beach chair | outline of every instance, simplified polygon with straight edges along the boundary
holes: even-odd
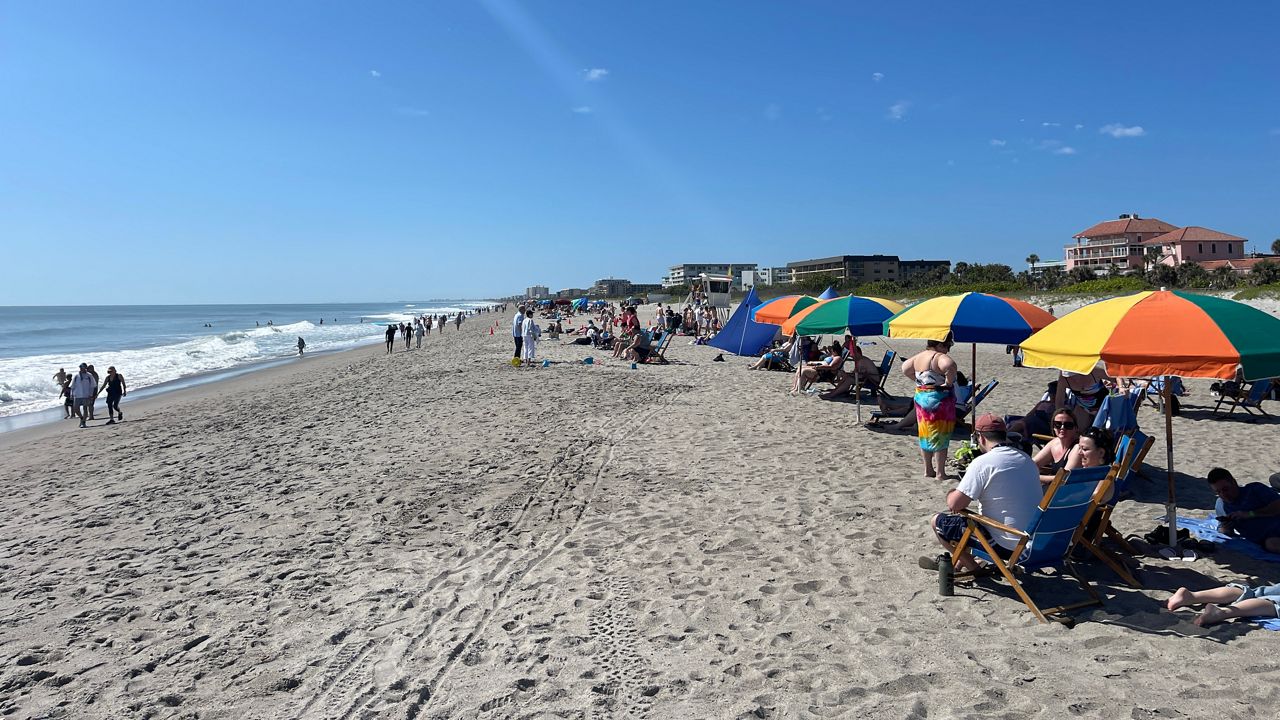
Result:
[[[669,364],[669,361],[665,357],[665,352],[675,334],[674,332],[667,332],[662,335],[660,340],[657,345],[653,347],[645,363],[654,364]]]
[[[887,349],[878,368],[879,374],[879,379],[876,387],[873,392],[873,396],[884,393],[887,379],[892,368],[892,364],[897,355],[895,351]]]
[[[993,565],[1037,618],[1046,623],[1054,616],[1069,610],[1102,604],[1102,599],[1089,583],[1079,575],[1070,556],[1071,551],[1084,532],[1086,524],[1101,498],[1110,487],[1117,468],[1113,465],[1059,472],[1046,491],[1037,511],[1033,515],[1026,531],[1019,531],[1003,523],[967,510],[960,512],[967,520],[967,528],[949,558],[951,568],[967,548],[974,556]],[[1016,568],[1029,573],[1042,568],[1060,568],[1076,580],[1090,598],[1085,601],[1043,609],[1033,601],[1014,572]],[[1002,559],[984,533],[977,531],[981,527],[1018,535],[1020,539],[1009,560]],[[955,572],[955,578],[973,577],[973,572]],[[973,547],[975,538],[980,547]]]
[[[999,380],[993,379],[985,384],[981,389],[965,402],[957,402],[956,409],[957,422],[974,413],[978,407],[985,399],[999,384]]]
[[[1224,417],[1234,414],[1237,409],[1243,410],[1248,415],[1253,415],[1255,410],[1263,416],[1269,415],[1262,407],[1262,402],[1270,392],[1273,379],[1266,379],[1252,382],[1247,392],[1241,387],[1235,390],[1227,388],[1225,383],[1216,393],[1218,399],[1213,412],[1217,417]],[[1225,413],[1219,411],[1224,403],[1228,403]]]
[[[1137,551],[1111,523],[1110,518],[1118,502],[1129,495],[1128,489],[1130,481],[1135,477],[1155,440],[1138,430],[1131,434],[1121,436],[1116,446],[1113,482],[1107,494],[1099,500],[1098,506],[1086,532],[1080,537],[1079,544],[1110,568],[1133,588],[1142,588],[1141,584],[1119,557],[1101,545],[1103,538],[1110,538],[1130,555],[1138,555]]]

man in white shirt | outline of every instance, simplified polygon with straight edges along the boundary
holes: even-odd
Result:
[[[1007,430],[1003,419],[988,413],[978,418],[975,427],[983,454],[970,464],[959,484],[947,497],[948,512],[935,515],[931,524],[940,544],[952,551],[966,530],[965,518],[958,513],[976,502],[975,512],[1018,530],[1025,530],[1043,497],[1038,468],[1031,458],[1014,445],[1007,442]],[[1020,539],[1017,535],[1002,531],[989,532],[980,525],[978,530],[986,535],[1002,558],[1008,559]],[[956,570],[963,572],[978,569],[978,563],[967,550],[956,563]],[[936,569],[936,559],[922,557],[919,564],[927,569]]]
[[[513,320],[512,330],[514,343],[514,353],[513,358],[517,359],[521,357],[523,344],[522,330],[522,326],[524,318],[524,305],[519,305],[515,316]]]
[[[97,387],[97,379],[89,372],[87,363],[80,363],[78,374],[71,379],[71,393],[73,400],[73,408],[80,421],[79,427],[84,428],[92,410]]]

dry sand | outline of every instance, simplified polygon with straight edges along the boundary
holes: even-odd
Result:
[[[1280,703],[1279,636],[1239,622],[1201,631],[1190,614],[1161,611],[1170,590],[1259,575],[1276,582],[1276,568],[1227,552],[1189,564],[1143,559],[1145,591],[1130,590],[1099,565],[1086,568],[1108,600],[1104,608],[1079,613],[1076,628],[1039,624],[1004,584],[985,580],[942,599],[934,575],[915,567],[917,555],[936,553],[925,519],[941,508],[948,483],[922,480],[914,438],[860,428],[852,405],[787,394],[789,375],[745,371],[746,360],[677,342],[668,353],[674,364],[635,369],[582,347],[543,341],[551,368],[509,368],[508,320],[482,316],[414,351],[385,356],[380,346],[327,356],[126,407],[126,423],[80,431],[70,422],[0,438],[0,711],[4,717],[135,718],[539,718],[1270,717]],[[1250,481],[1277,471],[1276,424],[1208,420],[1206,383],[1192,382],[1188,411],[1174,422],[1183,509],[1203,517],[1211,503],[1202,473],[1220,463]],[[1051,373],[1011,367],[1002,347],[980,350],[979,376],[1002,379],[987,409],[1020,414],[1033,404]],[[1129,533],[1151,530],[1162,501],[1163,481],[1145,484],[1118,510],[1117,525]],[[1027,587],[1046,602],[1079,594],[1059,578],[1034,578]],[[1165,446],[1160,438],[1150,456],[1151,475],[1162,478]],[[889,389],[903,395],[908,382],[896,371]],[[1140,419],[1154,432],[1157,418],[1147,409]]]

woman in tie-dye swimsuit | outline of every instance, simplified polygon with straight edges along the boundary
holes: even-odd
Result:
[[[947,354],[952,344],[950,336],[940,341],[929,340],[927,350],[912,357],[904,363],[904,373],[917,385],[914,397],[918,424],[918,435],[925,468],[925,477],[932,478],[940,476],[946,478],[946,463],[948,446],[956,421],[955,399],[953,393],[957,370],[955,362]]]

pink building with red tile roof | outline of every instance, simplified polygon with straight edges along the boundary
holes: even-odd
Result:
[[[1161,254],[1160,262],[1175,267],[1186,262],[1197,262],[1203,265],[1208,261],[1238,260],[1245,258],[1246,239],[1199,226],[1187,226],[1143,241],[1143,246],[1160,248]]]
[[[1068,272],[1076,267],[1085,267],[1101,273],[1114,265],[1123,270],[1143,271],[1145,262],[1145,241],[1177,230],[1177,226],[1152,218],[1140,218],[1135,214],[1126,214],[1115,220],[1101,222],[1075,235],[1076,243],[1065,247],[1064,255]]]

